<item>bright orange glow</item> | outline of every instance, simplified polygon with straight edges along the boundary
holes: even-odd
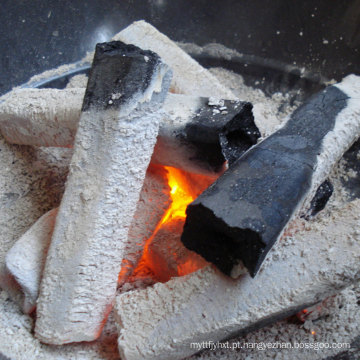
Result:
[[[162,218],[157,225],[151,236],[147,239],[142,258],[133,274],[138,273],[142,267],[146,267],[152,270],[160,281],[165,282],[174,276],[183,276],[207,265],[206,261],[196,254],[185,253],[187,250],[182,251],[178,254],[171,251],[169,246],[169,252],[166,254],[166,249],[160,254],[158,258],[154,257],[154,253],[151,253],[149,248],[158,234],[160,229],[168,227],[165,231],[169,231],[169,235],[171,238],[171,227],[175,224],[182,218],[185,223],[187,206],[199,196],[203,190],[210,186],[217,177],[214,178],[190,173],[171,167],[165,167],[167,174],[167,178],[170,189],[170,193],[171,203]],[[129,269],[125,260],[122,266],[119,278],[120,282],[127,278]],[[177,271],[173,272],[169,266],[168,262],[176,262]],[[187,254],[185,258],[182,257]]]
[[[315,333],[315,331],[311,331],[311,334],[314,335]]]
[[[168,221],[173,217],[177,217],[186,218],[186,211],[187,205],[193,201],[194,197],[188,193],[188,189],[189,185],[186,182],[186,178],[183,171],[172,167],[165,167],[168,173],[167,175],[168,181],[170,188],[170,195],[172,202],[159,223],[155,229],[153,234],[147,241],[147,243],[150,243],[157,233],[163,224]],[[144,254],[146,254],[146,246],[145,248]]]
[[[305,314],[309,311],[306,309],[302,310],[303,313]]]
[[[171,167],[165,167],[168,172],[167,176],[168,178],[168,183],[171,189],[170,194],[172,202],[169,208],[160,223],[160,226],[167,221],[172,217],[177,217],[186,218],[186,211],[187,205],[191,203],[195,199],[188,191],[188,184],[187,184],[182,171]]]

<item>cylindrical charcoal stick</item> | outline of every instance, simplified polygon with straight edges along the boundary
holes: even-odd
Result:
[[[168,91],[171,80],[171,70],[161,60],[157,54],[118,42],[111,42],[97,45],[86,91],[78,130],[76,136],[72,161],[64,195],[59,210],[47,258],[39,295],[35,331],[37,338],[46,343],[53,344],[95,340],[100,334],[114,301],[118,277],[128,240],[128,232],[136,207],[158,132],[160,117],[158,112]]]
[[[187,207],[187,218],[181,240],[188,249],[196,252],[215,265],[226,275],[235,276],[237,267],[244,265],[252,276],[256,275],[269,251],[283,232],[289,221],[300,212],[306,212],[310,202],[319,186],[328,176],[332,168],[345,152],[360,135],[360,77],[351,74],[339,84],[329,87],[312,97],[296,110],[282,127],[270,136],[249,150],[239,159],[213,184]]]

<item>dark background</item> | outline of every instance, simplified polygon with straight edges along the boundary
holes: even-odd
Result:
[[[283,0],[129,0],[84,1],[73,0],[1,0],[0,19],[0,95],[8,91],[12,86],[24,83],[33,75],[60,65],[80,60],[86,53],[94,48],[95,43],[105,41],[135,20],[145,19],[174,40],[178,41],[193,42],[199,45],[216,42],[237,50],[245,54],[258,56],[300,66],[315,73],[319,73],[330,79],[340,80],[342,76],[351,73],[360,74],[359,50],[360,36],[360,0],[317,0],[313,1]]]

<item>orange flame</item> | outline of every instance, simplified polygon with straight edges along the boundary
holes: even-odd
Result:
[[[168,178],[168,183],[171,189],[170,195],[172,202],[160,223],[160,226],[167,221],[172,217],[177,217],[186,218],[186,209],[187,205],[191,203],[195,199],[187,190],[188,185],[184,182],[184,176],[182,175],[182,171],[175,168],[169,167],[164,167],[168,172],[167,176]]]
[[[179,217],[186,218],[186,211],[187,205],[191,203],[195,198],[189,194],[188,187],[183,171],[172,167],[165,167],[168,173],[167,172],[168,183],[171,190],[170,195],[172,202],[167,210],[161,220],[156,227],[151,237],[147,241],[147,245],[154,238],[160,229],[162,225],[173,217],[177,216]],[[144,254],[146,254],[147,247],[145,244],[145,249]]]
[[[176,221],[180,218],[185,220],[187,206],[199,196],[201,192],[209,186],[217,177],[214,178],[200,175],[192,174],[186,172],[172,167],[165,167],[167,173],[167,177],[170,190],[171,204],[157,225],[151,236],[147,239],[143,253],[142,258],[134,272],[138,272],[139,268],[144,266],[152,269],[152,265],[155,266],[149,255],[149,246],[155,238],[157,234],[166,222]],[[201,267],[205,266],[205,260],[201,259],[202,260],[193,259],[194,256],[183,263],[178,264],[178,274],[181,276],[198,269],[201,264]],[[123,265],[120,274],[119,279],[126,277],[126,262],[123,261]],[[164,268],[163,280],[159,278],[160,281],[167,281],[168,274],[166,274],[166,269]],[[178,257],[176,253],[172,254],[175,260]],[[162,266],[158,262],[156,266]]]

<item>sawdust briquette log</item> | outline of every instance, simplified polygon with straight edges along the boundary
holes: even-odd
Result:
[[[20,89],[12,91],[0,100],[0,130],[7,141],[14,144],[38,146],[47,146],[72,147],[74,142],[77,127],[81,112],[81,106],[84,96],[85,89],[66,89],[62,90],[54,89]]]
[[[5,265],[7,269],[21,287],[24,294],[24,302],[22,306],[24,312],[29,314],[35,309],[38,296],[40,283],[45,265],[46,257],[54,227],[56,218],[58,211],[58,207],[48,212],[38,219],[35,223],[14,245],[7,254],[5,260]]]
[[[281,128],[251,149],[231,166],[220,178],[187,207],[187,218],[182,237],[182,241],[187,248],[198,253],[208,261],[214,264],[226,275],[236,276],[237,266],[245,266],[253,277],[258,272],[268,252],[281,235],[289,221],[298,213],[307,211],[316,191],[328,176],[330,171],[344,153],[360,135],[360,77],[351,74],[339,84],[329,87],[312,97],[296,110]]]
[[[173,77],[170,91],[173,93],[207,97],[214,96],[218,98],[223,98],[231,100],[236,98],[232,92],[221,85],[217,78],[199,64],[165,35],[160,32],[154,27],[148,23],[143,21],[136,21],[113,37],[113,40],[119,40],[129,44],[133,44],[143,49],[154,51],[173,69]]]
[[[208,98],[169,94],[165,102],[157,141],[152,158],[154,164],[177,167],[186,171],[205,175],[221,173],[225,170],[224,165],[225,160],[231,160],[237,158],[256,142],[261,135],[255,123],[252,113],[252,104],[245,102],[241,102],[218,100],[214,102]],[[73,147],[84,95],[84,89],[61,90],[53,89],[19,89],[8,94],[6,98],[0,105],[0,128],[4,136],[9,142],[23,145]]]
[[[120,268],[128,243],[128,232],[136,207],[158,132],[160,119],[158,112],[168,91],[171,80],[171,70],[161,60],[157,54],[118,42],[111,42],[97,45],[86,91],[67,183],[59,211],[47,258],[39,295],[35,331],[36,337],[45,343],[54,344],[95,340],[99,335],[113,305]]]
[[[159,230],[147,244],[144,253],[147,264],[151,269],[159,280],[163,282],[170,280],[173,277],[183,276],[202,268],[209,264],[199,255],[185,248],[180,239],[181,233],[185,222],[185,218],[180,217],[176,217],[165,222]]]
[[[158,283],[144,290],[130,292],[118,296],[114,307],[119,336],[119,349],[123,360],[172,360],[185,358],[200,350],[194,343],[226,340],[240,336],[292,315],[338,292],[344,288],[358,282],[360,278],[360,243],[358,233],[360,222],[360,200],[355,200],[344,207],[336,210],[329,216],[319,217],[316,222],[311,223],[302,230],[291,237],[282,239],[277,249],[272,253],[272,257],[254,279],[247,273],[235,280],[226,276],[213,266],[208,266],[184,277],[175,278],[166,283]]]

